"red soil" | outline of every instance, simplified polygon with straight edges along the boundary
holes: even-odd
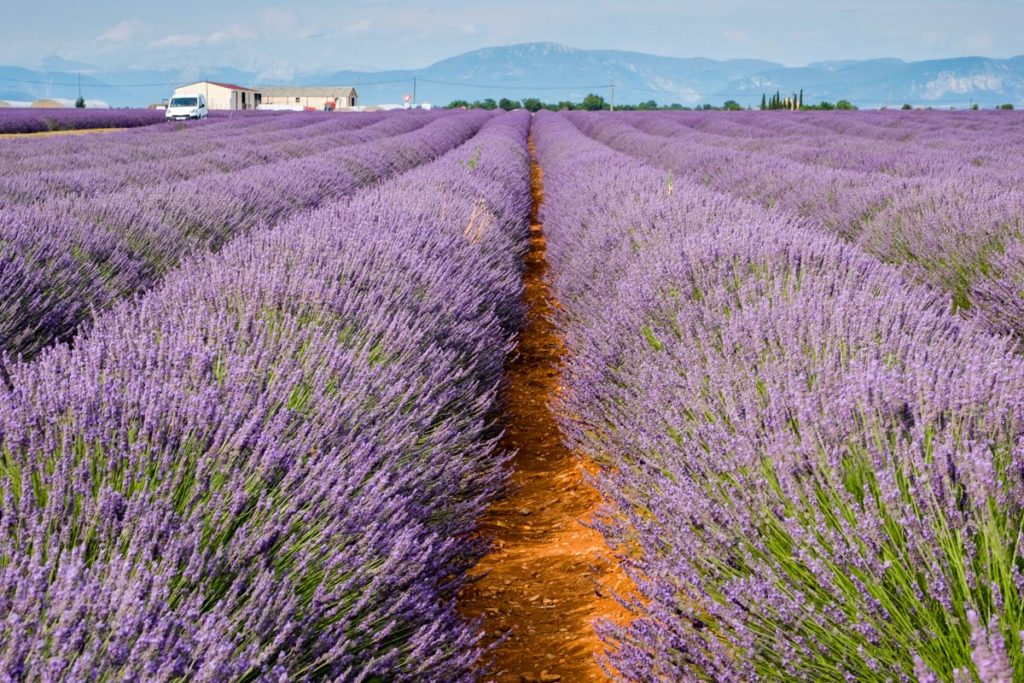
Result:
[[[593,628],[595,619],[610,619],[623,624],[629,613],[611,596],[630,592],[631,585],[598,532],[584,525],[600,505],[600,497],[584,479],[581,469],[593,467],[564,446],[551,406],[559,391],[559,366],[565,347],[549,319],[556,304],[545,282],[545,242],[542,229],[535,216],[543,197],[541,169],[533,162],[534,210],[526,272],[524,300],[529,305],[529,322],[519,338],[518,355],[506,368],[507,381],[504,448],[517,450],[510,495],[494,504],[483,520],[483,532],[494,539],[494,551],[480,562],[473,574],[482,577],[463,591],[461,608],[465,616],[483,616],[487,645],[508,634],[508,638],[494,650],[494,665],[487,680],[518,683],[536,681],[603,681],[608,679],[594,657],[604,649]]]

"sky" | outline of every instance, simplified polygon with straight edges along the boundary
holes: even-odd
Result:
[[[37,67],[50,56],[105,68],[144,67],[186,69],[210,65],[235,67],[260,73],[265,80],[287,80],[296,73],[326,69],[377,70],[424,67],[443,58],[481,47],[548,40],[577,47],[631,50],[678,57],[760,58],[795,66],[823,60],[892,57],[914,60],[971,55],[1006,57],[1024,54],[1024,0],[793,0],[786,2],[719,0],[638,0],[630,3],[599,0],[436,0],[428,3],[409,0],[296,0],[266,4],[247,0],[179,0],[141,3],[136,0],[17,2],[6,0],[0,14],[0,64]]]

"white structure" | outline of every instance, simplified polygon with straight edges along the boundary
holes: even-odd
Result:
[[[322,110],[351,109],[356,107],[357,94],[354,88],[350,87],[333,86],[245,87],[233,84],[205,81],[202,81],[174,88],[174,97],[204,95],[209,110],[284,109],[303,110]]]
[[[174,97],[204,95],[209,110],[236,110],[255,109],[259,102],[257,93],[252,89],[232,84],[202,81],[174,88]]]
[[[350,109],[356,106],[357,98],[356,91],[351,87],[317,86],[265,86],[257,88],[257,94],[260,99],[260,108],[280,108],[314,110],[320,111],[325,110]]]

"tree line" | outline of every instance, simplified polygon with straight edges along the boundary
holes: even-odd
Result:
[[[447,105],[449,109],[456,108],[493,110],[498,109],[509,111],[521,108],[534,112],[544,109],[553,111],[566,110],[579,110],[596,111],[612,109],[611,104],[599,95],[590,93],[579,102],[565,100],[556,102],[545,102],[538,98],[529,97],[518,100],[503,98],[497,100],[490,98],[472,101],[457,99]],[[841,99],[833,103],[825,100],[815,104],[804,103],[803,89],[789,96],[782,96],[778,90],[774,95],[762,94],[760,109],[765,111],[776,110],[857,110],[858,108],[847,99]],[[676,103],[659,105],[654,99],[637,104],[616,104],[613,109],[628,111],[638,110],[735,111],[748,110],[752,107],[745,107],[734,100],[727,100],[720,106],[704,104],[691,107]],[[1006,104],[995,107],[999,109],[1013,109],[1013,104]],[[912,109],[912,105],[904,104],[902,109]],[[975,104],[970,108],[977,110],[979,105]]]
[[[544,109],[553,111],[566,110],[582,110],[593,111],[608,110],[612,108],[611,103],[599,95],[591,93],[578,102],[564,100],[556,102],[545,102],[538,98],[525,98],[518,100],[503,98],[496,100],[492,98],[472,101],[457,99],[448,104],[448,108],[482,109],[487,110],[502,109],[508,111],[521,108],[534,112]],[[652,99],[638,104],[616,104],[613,109],[625,111],[646,110],[664,110],[699,111],[722,110],[738,111],[746,109],[735,100],[729,100],[720,106],[704,104],[691,107],[679,103],[661,104]]]

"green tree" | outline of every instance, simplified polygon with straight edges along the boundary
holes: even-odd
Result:
[[[823,100],[818,106],[819,109],[824,110],[833,110],[837,107],[833,103]]]
[[[487,98],[479,103],[479,108],[486,110],[494,110],[497,108],[497,104],[493,98]]]
[[[839,110],[855,110],[857,109],[849,100],[842,99],[835,103],[835,108]]]
[[[800,89],[798,99],[798,108],[803,110],[804,106],[803,93],[803,89]]]
[[[1005,110],[1013,110],[1015,106],[1011,103],[1005,103],[998,106],[998,109]]]
[[[84,108],[86,107],[86,103],[84,97],[80,95],[76,100],[75,103],[75,107],[78,108]]]
[[[636,109],[645,110],[654,110],[659,108],[655,100],[651,99],[638,105]]]
[[[734,100],[727,100],[723,105],[722,109],[726,111],[742,111],[743,107],[739,103]]]
[[[517,109],[521,107],[521,103],[515,100],[511,100],[503,97],[499,100],[498,107],[506,111],[511,111]]]
[[[973,111],[978,111],[979,109],[980,108],[978,103],[972,103],[971,107],[969,108]]]
[[[764,111],[768,109],[766,94],[763,93],[760,105],[760,110]]]
[[[573,110],[577,108],[576,104],[570,101],[560,101],[555,108],[558,110]]]
[[[464,108],[468,109],[473,106],[466,100],[456,99],[448,104],[447,108],[451,109]]]
[[[606,103],[603,97],[592,93],[590,93],[585,97],[583,98],[580,108],[590,111],[596,111],[606,109],[607,107]]]
[[[526,109],[531,112],[536,112],[544,107],[544,103],[538,98],[524,98],[522,101],[522,106]]]
[[[903,110],[911,110],[914,108],[908,103],[904,103],[901,108]]]

